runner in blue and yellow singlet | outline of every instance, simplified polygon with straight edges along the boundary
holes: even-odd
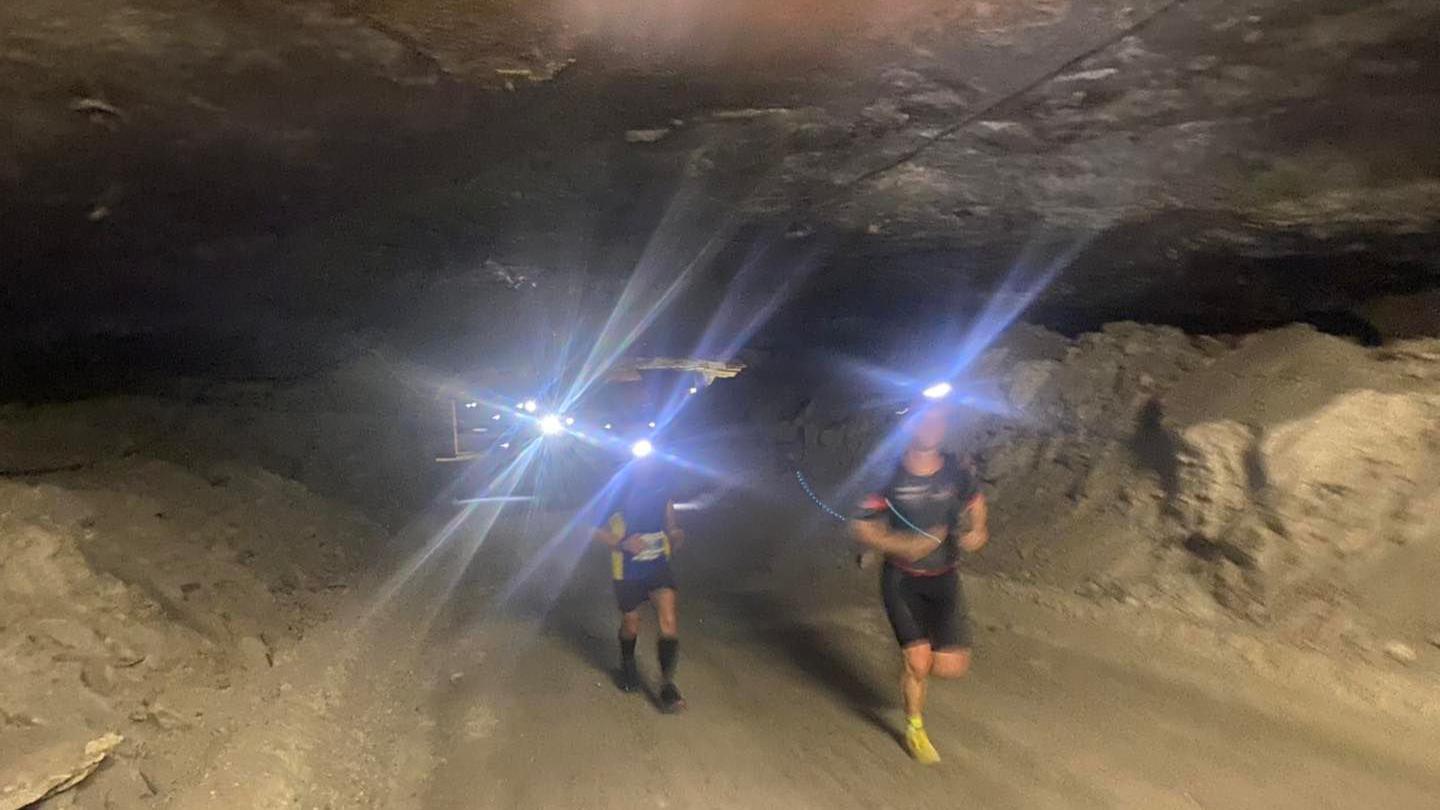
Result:
[[[663,680],[659,696],[662,710],[677,711],[685,705],[673,679],[679,655],[677,589],[670,565],[671,554],[685,539],[676,519],[673,499],[666,473],[654,459],[639,459],[623,474],[627,476],[602,509],[593,537],[611,550],[611,570],[618,606],[622,615],[619,636],[621,667],[616,680],[624,691],[636,691],[640,685],[635,653],[643,603],[650,602],[654,605],[659,626],[658,655]]]

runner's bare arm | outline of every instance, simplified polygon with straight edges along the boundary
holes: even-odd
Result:
[[[883,550],[889,533],[886,527],[877,519],[857,519],[849,520],[846,525],[853,539],[858,543],[874,550]]]
[[[961,547],[970,553],[980,550],[989,540],[988,525],[988,505],[983,493],[977,493],[970,501],[966,508],[971,518],[971,529],[960,538]]]
[[[675,508],[675,504],[673,500],[667,502],[665,512],[665,532],[671,543],[672,551],[677,549],[684,543],[686,535],[684,530],[679,524]]]
[[[607,528],[595,528],[592,533],[592,539],[613,549],[618,547],[624,538],[618,536],[612,532]]]
[[[913,563],[935,550],[935,542],[921,535],[913,533],[892,531],[881,518],[851,519],[848,524],[852,538],[858,543],[888,556],[896,557]]]

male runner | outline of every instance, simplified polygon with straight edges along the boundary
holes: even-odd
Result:
[[[670,555],[684,542],[684,533],[678,524],[665,472],[654,459],[640,459],[633,462],[619,488],[601,514],[601,522],[594,532],[594,539],[610,548],[614,588],[622,618],[619,633],[621,665],[617,680],[621,690],[635,692],[641,685],[634,655],[640,626],[640,608],[646,601],[653,602],[659,625],[658,656],[663,679],[659,697],[661,710],[673,713],[684,708],[684,701],[673,680],[679,655],[677,591],[669,563]]]
[[[931,765],[940,758],[927,736],[922,719],[928,676],[955,680],[969,672],[972,636],[957,567],[961,551],[977,552],[988,540],[986,503],[971,472],[953,456],[940,451],[948,423],[944,406],[932,405],[920,415],[909,446],[889,483],[880,491],[864,498],[858,518],[851,522],[854,537],[860,543],[883,554],[882,593],[888,617],[903,652],[902,697],[907,720],[905,746],[917,761]]]

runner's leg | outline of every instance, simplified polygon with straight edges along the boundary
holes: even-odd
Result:
[[[640,611],[636,609],[628,612],[622,613],[619,637],[623,640],[628,640],[633,642],[637,639],[640,627],[641,617]]]
[[[658,649],[661,668],[665,683],[673,682],[674,672],[678,664],[679,643],[678,638],[678,601],[676,589],[670,588],[662,588],[652,593],[652,600],[655,605],[659,627],[659,636]]]
[[[934,614],[930,622],[930,637],[934,654],[931,675],[944,679],[956,679],[964,677],[970,669],[973,637],[963,591],[958,574],[953,572],[934,580],[928,594],[929,606]]]
[[[633,691],[639,688],[639,675],[635,655],[640,623],[640,613],[637,609],[622,614],[620,630],[618,636],[621,659],[619,678],[619,688],[628,691]]]
[[[921,641],[910,645],[903,649],[904,668],[901,681],[903,703],[907,720],[912,720],[923,715],[927,686],[927,680],[932,671],[935,657],[929,643]]]
[[[905,745],[910,754],[921,764],[934,764],[940,762],[940,756],[930,741],[923,722],[923,711],[925,703],[927,680],[933,668],[934,658],[929,642],[918,642],[904,648],[904,673],[902,677],[902,693],[906,714]]]

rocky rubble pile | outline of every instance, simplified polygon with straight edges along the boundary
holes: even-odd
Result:
[[[326,614],[353,566],[356,546],[378,540],[378,530],[364,519],[268,472],[241,465],[218,467],[206,478],[167,462],[133,457],[37,478],[0,477],[0,808],[19,807],[47,792],[79,785],[45,806],[131,807],[154,801],[182,783],[212,740],[233,729],[241,686],[265,671]]]
[[[1298,327],[1253,336],[1208,368],[1183,380],[1162,399],[1163,422],[1176,447],[1174,485],[1170,501],[1177,531],[1213,565],[1216,593],[1228,605],[1257,616],[1282,610],[1324,588],[1347,588],[1352,573],[1403,545],[1434,546],[1440,542],[1440,388],[1440,341],[1410,342],[1372,351]]]

